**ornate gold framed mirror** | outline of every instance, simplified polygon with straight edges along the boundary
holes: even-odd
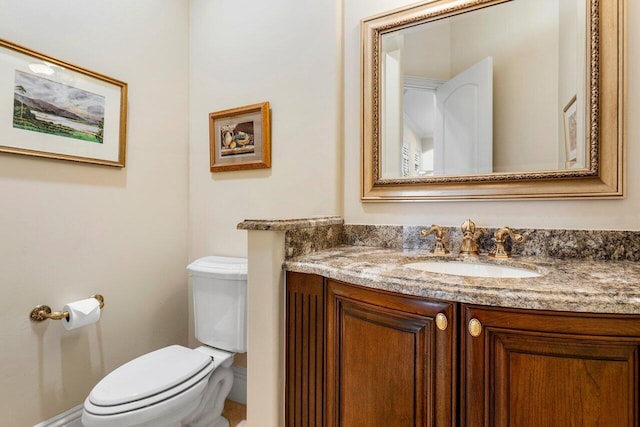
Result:
[[[435,0],[370,17],[361,21],[362,61],[362,179],[361,200],[366,201],[416,201],[420,200],[598,198],[623,196],[623,161],[625,85],[625,0]]]

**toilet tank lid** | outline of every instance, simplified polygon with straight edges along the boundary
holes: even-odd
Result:
[[[221,278],[241,280],[246,279],[247,273],[247,259],[238,257],[210,256],[200,258],[188,265],[187,269],[191,274],[200,276]]]

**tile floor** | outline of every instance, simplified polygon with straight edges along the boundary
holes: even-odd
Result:
[[[222,415],[228,419],[230,423],[230,427],[235,427],[242,421],[246,419],[246,405],[227,399],[225,402],[225,406]]]

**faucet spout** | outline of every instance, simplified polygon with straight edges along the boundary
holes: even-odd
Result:
[[[477,238],[476,228],[475,224],[471,219],[467,219],[461,226],[461,230],[463,234],[462,240],[460,248],[460,254],[465,255],[477,256],[479,253],[478,245],[476,240]]]

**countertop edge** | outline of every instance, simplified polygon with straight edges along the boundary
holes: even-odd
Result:
[[[344,219],[339,216],[320,216],[316,217],[312,217],[292,219],[270,219],[266,220],[256,219],[247,219],[237,225],[237,229],[242,230],[276,231],[284,231],[316,227],[335,225],[340,225],[344,224]]]
[[[524,279],[482,279],[410,271],[402,266],[408,256],[405,251],[400,251],[363,248],[345,247],[326,251],[327,255],[323,260],[322,252],[285,261],[282,268],[287,271],[319,275],[331,279],[375,289],[445,301],[508,308],[545,310],[553,311],[612,314],[640,314],[640,290],[636,292],[639,283],[634,280],[621,281],[615,279],[616,275],[631,272],[634,276],[640,276],[640,267],[626,262],[600,261],[595,266],[593,261],[559,260],[542,260],[540,266],[547,271],[544,278]],[[575,271],[588,269],[590,264],[594,269],[577,275]],[[384,258],[387,262],[383,263],[374,257]],[[601,270],[605,265],[609,267],[605,273]],[[531,263],[532,259],[524,258],[525,262]],[[350,262],[354,267],[348,268]]]

